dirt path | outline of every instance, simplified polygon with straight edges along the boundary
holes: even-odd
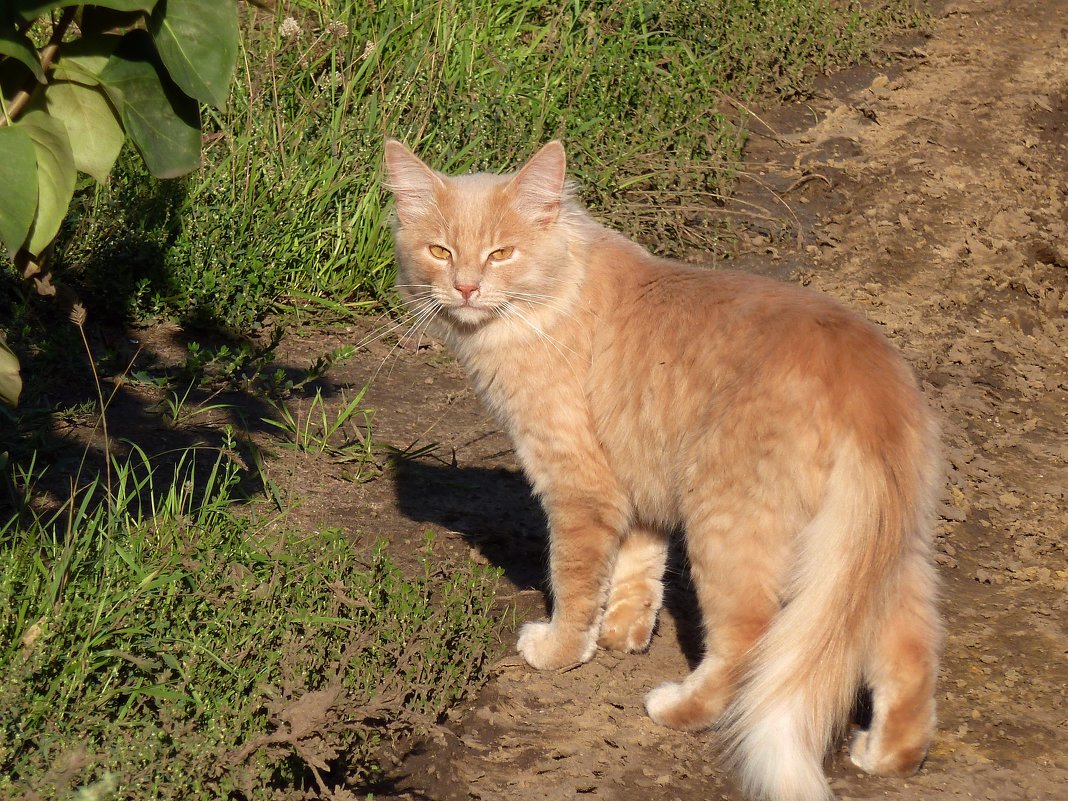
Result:
[[[795,249],[752,232],[739,262],[745,269],[789,273],[838,297],[881,324],[917,370],[943,420],[951,475],[938,538],[948,636],[939,692],[941,726],[927,763],[915,779],[890,781],[862,776],[838,753],[829,768],[838,797],[1042,799],[1068,798],[1068,435],[1068,0],[974,0],[947,5],[933,25],[933,34],[887,76],[858,70],[832,82],[827,97],[767,118],[781,138],[753,137],[750,166],[762,186],[777,187],[803,227],[805,245]],[[592,663],[567,673],[539,674],[508,657],[474,705],[403,765],[400,797],[435,799],[739,799],[715,757],[714,736],[680,734],[657,727],[643,714],[642,697],[652,686],[686,673],[693,625],[681,601],[663,621],[648,655],[623,657],[599,652]],[[543,524],[515,467],[508,443],[478,407],[457,368],[438,349],[428,348],[389,359],[372,392],[379,434],[397,444],[438,442],[434,455],[407,463],[397,472],[390,497],[380,481],[353,492],[325,484],[300,514],[349,515],[361,529],[388,534],[401,550],[427,527],[444,530],[454,546],[504,567],[522,616],[541,616]],[[790,134],[790,119],[806,121]]]

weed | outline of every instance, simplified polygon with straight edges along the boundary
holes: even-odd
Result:
[[[263,422],[287,434],[293,448],[304,453],[327,453],[344,462],[373,463],[373,447],[370,422],[373,415],[371,410],[360,408],[367,389],[366,385],[348,402],[342,393],[340,409],[332,414],[327,410],[321,389],[317,389],[309,404],[306,412],[294,412],[284,403],[274,404],[281,419],[264,418]]]
[[[279,326],[272,328],[267,343],[263,345],[254,345],[244,341],[232,346],[224,343],[216,348],[206,347],[194,340],[188,344],[184,363],[179,367],[178,372],[184,379],[195,381],[202,386],[237,388],[246,388],[253,384],[273,363],[277,349],[285,335],[285,328]]]
[[[97,400],[93,399],[86,399],[86,400],[69,405],[57,407],[54,411],[52,416],[55,421],[73,424],[84,421],[99,414],[99,409]]]
[[[158,408],[163,412],[166,420],[173,426],[181,424],[186,424],[203,415],[209,415],[214,412],[233,408],[231,404],[209,402],[219,394],[218,390],[205,400],[197,403],[190,403],[189,399],[196,382],[191,381],[180,395],[177,390],[169,390],[160,403]]]

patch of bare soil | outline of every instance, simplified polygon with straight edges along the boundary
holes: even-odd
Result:
[[[755,228],[743,235],[738,267],[793,276],[847,302],[881,325],[914,366],[943,422],[949,481],[937,537],[948,635],[939,688],[940,727],[926,765],[912,780],[884,780],[861,775],[840,752],[827,765],[839,798],[928,798],[1057,799],[1068,797],[1068,360],[1068,2],[1064,0],[968,0],[944,6],[930,32],[885,75],[867,68],[833,79],[813,102],[760,115],[774,131],[753,137],[748,155],[754,201],[791,209],[782,219],[804,237],[800,246]],[[565,673],[535,673],[514,657],[504,658],[479,698],[399,767],[397,797],[436,799],[739,799],[717,757],[714,734],[682,734],[656,727],[642,711],[643,694],[663,680],[681,678],[696,655],[684,589],[665,615],[648,655],[622,657],[600,651],[591,663]],[[360,485],[326,473],[316,485],[293,476],[304,500],[296,519],[309,525],[327,522],[390,538],[395,555],[415,550],[426,527],[443,533],[451,547],[506,569],[505,597],[518,602],[519,617],[541,617],[545,526],[503,435],[480,408],[456,365],[435,345],[393,352],[378,342],[356,363],[333,370],[331,380],[357,386],[378,368],[370,399],[378,436],[399,447],[438,443],[432,454],[400,463],[382,480]],[[338,345],[364,334],[339,331]],[[305,357],[326,349],[318,338]]]

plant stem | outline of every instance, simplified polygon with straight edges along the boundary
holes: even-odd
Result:
[[[99,377],[84,328],[86,314],[84,309],[79,302],[74,308],[71,314],[71,320],[79,330],[92,372],[100,406],[100,419],[104,440],[105,474],[108,501],[112,501],[110,443],[107,422],[106,407]]]

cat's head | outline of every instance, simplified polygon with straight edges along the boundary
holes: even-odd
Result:
[[[385,147],[386,184],[395,196],[394,234],[398,263],[398,288],[412,309],[434,310],[456,329],[478,328],[496,320],[522,319],[523,315],[542,316],[537,312],[553,304],[566,277],[568,236],[565,230],[576,209],[566,186],[564,148],[556,140],[546,145],[516,173],[508,175],[480,174],[449,176],[433,171],[399,141],[387,140]]]

